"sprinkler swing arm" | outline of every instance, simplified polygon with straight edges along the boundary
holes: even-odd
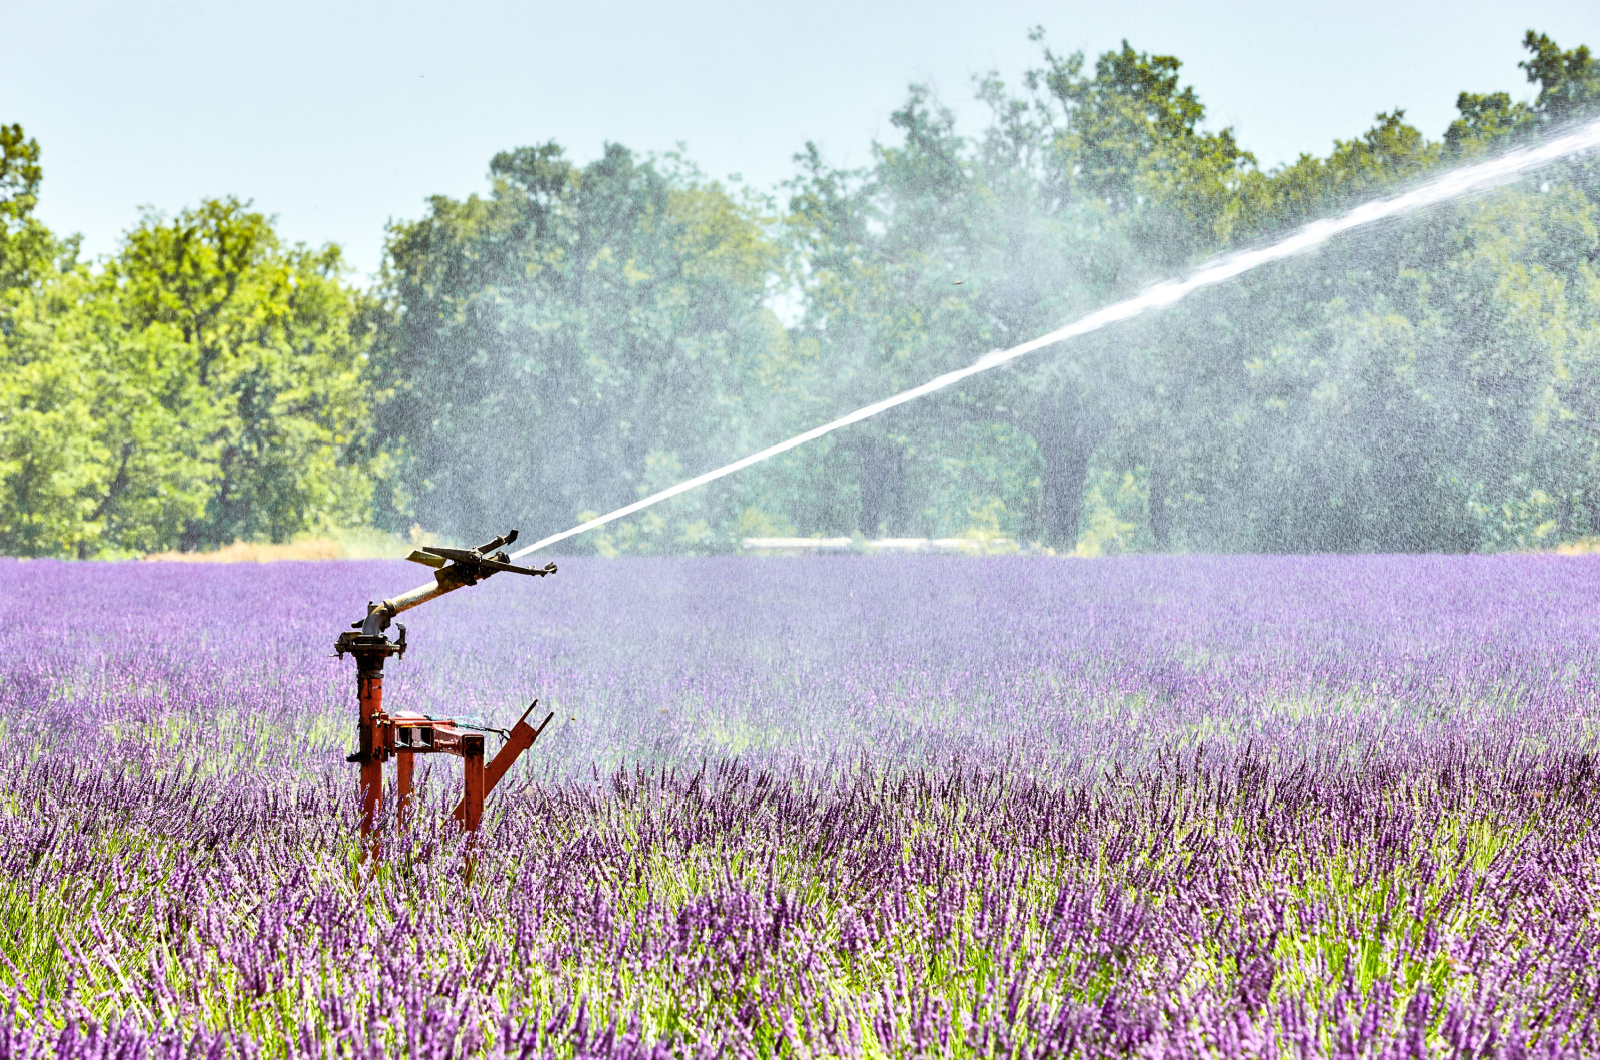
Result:
[[[359,748],[346,759],[360,766],[361,834],[371,834],[382,799],[383,764],[392,757],[397,767],[396,802],[397,818],[403,827],[411,795],[415,754],[456,754],[464,760],[465,790],[453,816],[467,832],[480,827],[484,800],[522,753],[531,747],[553,718],[553,711],[535,728],[526,721],[539,701],[535,700],[510,730],[500,730],[472,720],[407,711],[386,712],[382,700],[382,670],[388,656],[403,657],[406,647],[406,626],[398,623],[399,637],[392,641],[384,634],[395,615],[459,588],[474,585],[496,573],[505,572],[541,577],[557,572],[554,562],[540,568],[516,567],[501,547],[516,541],[517,530],[471,550],[431,547],[418,548],[405,558],[436,569],[434,581],[379,604],[368,603],[366,617],[338,637],[334,647],[339,658],[351,653],[357,661],[358,722]],[[485,763],[485,732],[498,732],[505,741],[493,759]]]
[[[519,532],[513,530],[475,549],[467,550],[427,546],[414,550],[405,559],[436,569],[434,581],[376,605],[369,601],[366,618],[351,625],[363,637],[380,636],[397,614],[459,588],[474,585],[500,571],[540,577],[557,572],[553,562],[543,567],[520,567],[513,564],[502,547],[516,542]],[[353,645],[344,649],[353,651],[356,637],[347,633],[341,635],[338,645]]]

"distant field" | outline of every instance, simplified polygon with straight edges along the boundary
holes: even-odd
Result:
[[[328,657],[334,637],[373,600],[410,588],[429,572],[397,561],[212,565],[0,562],[0,982],[11,999],[0,1056],[1129,1056],[1579,1056],[1600,1053],[1600,837],[1596,831],[1600,557],[1120,558],[827,557],[569,561],[544,581],[501,577],[404,615],[412,647],[385,680],[388,704],[512,719],[537,695],[558,721],[493,799],[472,881],[463,881],[461,842],[442,821],[459,788],[447,768],[422,773],[419,826],[362,866],[355,841],[354,664]]]
[[[409,542],[405,536],[374,530],[334,531],[324,536],[301,536],[289,542],[271,543],[238,541],[219,549],[197,552],[174,551],[147,555],[142,559],[152,562],[214,563],[259,563],[283,561],[318,561],[348,559],[402,559],[413,546],[439,543],[436,535],[413,530]]]

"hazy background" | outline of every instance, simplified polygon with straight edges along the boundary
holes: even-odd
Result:
[[[1456,168],[1600,119],[1600,5],[1347,7],[1290,17],[1285,8],[1011,4],[974,6],[426,7],[55,7],[6,12],[0,104],[0,555],[110,557],[429,535],[472,544],[514,526],[540,539],[1127,297],[1144,286]],[[1102,556],[1142,552],[1467,552],[1600,547],[1600,153],[1559,160],[1515,183],[1362,231],[815,442],[562,546],[603,555],[733,554],[764,537],[959,538],[961,548]]]
[[[1564,42],[1600,41],[1600,5],[1588,0],[1488,3],[1157,3],[919,2],[486,4],[280,2],[268,6],[203,3],[5,2],[6,50],[0,69],[0,109],[45,147],[40,218],[59,233],[83,232],[88,254],[110,253],[143,204],[171,213],[223,193],[252,198],[289,240],[341,243],[360,270],[378,268],[386,220],[419,217],[429,194],[464,195],[483,186],[487,161],[496,151],[555,138],[582,162],[610,139],[640,150],[670,151],[678,140],[710,175],[737,173],[765,188],[792,174],[791,156],[812,138],[834,163],[867,164],[871,139],[889,136],[888,117],[914,80],[928,83],[969,122],[980,121],[969,78],[990,67],[1009,77],[1038,62],[1028,27],[1043,24],[1054,49],[1099,54],[1126,38],[1141,51],[1177,55],[1208,108],[1208,127],[1231,125],[1265,168],[1358,134],[1378,111],[1399,107],[1431,138],[1442,134],[1461,90],[1532,96],[1517,67],[1522,33],[1532,26]]]

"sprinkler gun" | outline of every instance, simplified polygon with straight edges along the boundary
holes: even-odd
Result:
[[[513,530],[475,549],[467,550],[436,547],[423,547],[412,551],[405,559],[437,569],[434,581],[376,605],[369,601],[366,618],[351,625],[363,636],[381,635],[395,615],[461,587],[474,585],[500,571],[540,577],[557,572],[553,562],[541,568],[519,567],[512,564],[509,555],[504,550],[487,555],[517,541],[518,532]]]
[[[503,548],[517,540],[516,529],[477,548],[466,550],[430,546],[414,550],[405,558],[435,569],[434,581],[377,604],[368,601],[366,617],[338,636],[334,649],[339,658],[351,653],[357,661],[359,724],[359,750],[346,758],[359,765],[362,802],[361,834],[370,835],[382,800],[382,764],[393,756],[397,769],[396,804],[398,822],[404,825],[411,794],[414,755],[421,753],[450,753],[464,758],[465,791],[454,817],[468,832],[479,829],[484,800],[523,751],[529,749],[553,718],[553,711],[535,728],[527,723],[537,699],[510,730],[498,729],[478,720],[405,711],[385,712],[382,701],[382,669],[387,656],[403,657],[406,647],[406,626],[398,624],[399,637],[392,641],[384,635],[392,619],[401,612],[462,587],[474,585],[499,571],[541,577],[557,572],[554,562],[539,568],[515,566]],[[505,741],[491,762],[484,762],[484,732],[499,733]]]

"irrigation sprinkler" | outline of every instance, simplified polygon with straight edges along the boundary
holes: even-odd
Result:
[[[400,636],[392,641],[385,635],[392,619],[400,613],[462,587],[475,585],[496,573],[505,572],[542,577],[556,572],[554,562],[540,568],[515,566],[501,548],[516,541],[516,530],[471,550],[433,547],[415,549],[406,559],[436,569],[433,581],[378,604],[368,601],[366,617],[338,636],[334,652],[341,658],[348,652],[357,662],[359,749],[346,760],[360,765],[361,834],[370,836],[382,799],[383,764],[392,757],[396,763],[396,817],[403,827],[411,794],[415,754],[454,754],[464,759],[464,794],[453,815],[467,832],[480,827],[484,801],[520,755],[531,747],[553,718],[553,711],[535,728],[527,721],[538,701],[534,701],[510,730],[501,730],[472,719],[384,709],[382,693],[383,666],[388,656],[402,657],[407,647],[405,625],[396,624]],[[492,760],[485,762],[485,734],[500,733],[504,742]]]

